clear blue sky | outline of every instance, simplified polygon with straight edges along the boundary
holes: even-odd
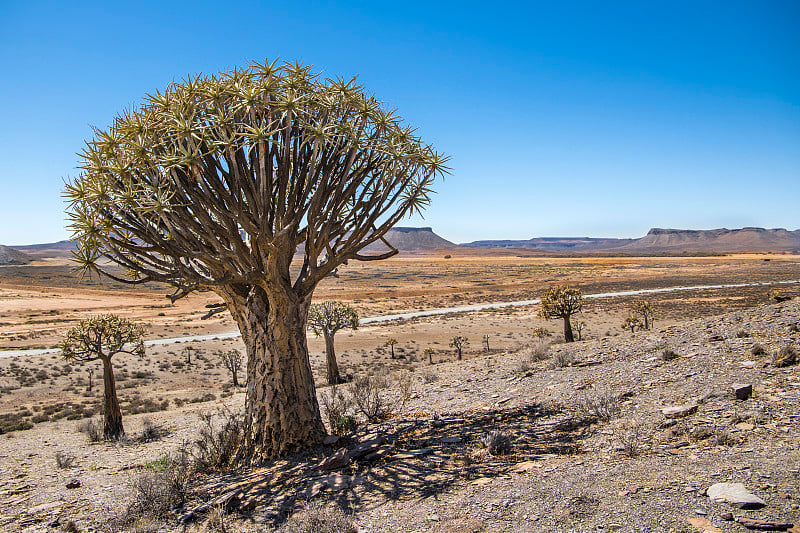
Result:
[[[453,173],[442,184],[424,220],[410,220],[403,225],[430,225],[443,236],[457,242],[490,238],[527,238],[535,236],[642,236],[651,226],[700,229],[751,226],[800,228],[800,3],[794,1],[646,2],[302,2],[49,2],[0,0],[0,63],[0,244],[50,242],[66,238],[61,192],[64,178],[75,175],[76,153],[91,135],[90,125],[106,126],[117,112],[140,101],[142,96],[190,73],[215,72],[256,59],[300,60],[331,76],[359,74],[361,83],[400,112],[425,140],[452,157]]]

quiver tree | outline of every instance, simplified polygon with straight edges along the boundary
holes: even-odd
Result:
[[[323,335],[326,348],[326,358],[327,382],[332,385],[340,383],[341,380],[335,353],[334,338],[336,332],[346,328],[357,329],[359,324],[359,318],[355,309],[345,303],[337,301],[325,301],[319,304],[312,304],[310,308],[308,324],[316,336]]]
[[[584,321],[574,321],[571,325],[572,329],[576,332],[577,332],[578,339],[576,340],[581,341],[582,339],[582,333],[585,328],[586,324]]]
[[[645,300],[641,300],[636,302],[633,307],[633,312],[641,317],[641,321],[643,322],[643,329],[648,330],[651,328],[654,321],[654,309],[651,303]]]
[[[621,324],[622,329],[630,329],[631,333],[634,333],[637,328],[644,329],[644,326],[637,316],[629,316],[624,320],[622,326]]]
[[[59,346],[63,359],[82,362],[101,360],[103,367],[104,399],[104,419],[103,434],[105,439],[116,440],[125,434],[119,402],[117,398],[115,380],[111,360],[114,355],[121,353],[144,356],[143,328],[126,319],[113,315],[100,315],[82,321],[67,332],[64,339]]]
[[[238,375],[242,367],[243,359],[242,353],[239,350],[233,349],[231,350],[218,352],[224,367],[231,373],[233,387],[239,387]]]
[[[574,338],[571,325],[571,315],[581,312],[582,306],[582,295],[579,289],[570,287],[569,285],[552,286],[547,289],[541,298],[540,305],[540,317],[548,319],[563,319],[564,327],[564,334],[565,342],[573,342]]]
[[[446,158],[438,154],[354,80],[323,80],[306,66],[265,62],[211,76],[190,78],[146,97],[143,106],[117,116],[107,130],[97,130],[81,155],[81,174],[65,186],[71,224],[78,247],[75,258],[83,272],[97,272],[126,283],[161,282],[175,286],[172,301],[198,290],[212,290],[222,299],[205,316],[228,309],[239,328],[247,351],[247,383],[244,436],[237,457],[253,463],[321,443],[324,432],[309,362],[306,337],[308,310],[316,284],[349,260],[380,260],[398,253],[383,237],[396,222],[428,205],[432,182],[446,171]],[[382,242],[389,251],[372,255],[361,254],[363,247]],[[108,261],[122,269],[105,267]]]
[[[455,348],[457,353],[457,359],[462,361],[462,351],[465,346],[469,344],[469,342],[467,338],[463,336],[453,336],[450,341],[449,346]]]
[[[433,364],[433,356],[435,352],[435,350],[431,347],[426,347],[423,351],[423,356],[427,355],[428,360],[431,365]]]
[[[393,337],[389,337],[385,342],[385,346],[389,346],[390,347],[391,355],[391,359],[395,359],[395,357],[394,346],[398,343],[397,339]]]

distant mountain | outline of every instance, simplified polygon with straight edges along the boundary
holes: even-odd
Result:
[[[540,237],[526,240],[481,240],[463,244],[463,246],[476,247],[505,248],[524,248],[555,252],[582,252],[606,249],[620,246],[634,242],[636,239],[596,238],[556,238]]]
[[[800,230],[770,229],[747,227],[742,229],[688,230],[653,228],[644,237],[636,239],[592,238],[535,238],[527,240],[494,240],[474,241],[463,246],[498,248],[524,248],[556,253],[584,252],[611,253],[673,253],[764,251],[800,251]]]
[[[0,265],[20,265],[29,263],[33,258],[29,255],[7,246],[0,245]]]
[[[53,243],[38,244],[18,246],[13,246],[14,249],[25,253],[31,256],[37,257],[60,258],[71,257],[72,251],[77,249],[76,241],[66,240]]]
[[[431,227],[414,228],[408,227],[395,227],[388,231],[384,238],[393,246],[400,251],[423,251],[458,248],[458,246],[434,233]],[[383,243],[379,242],[365,248],[363,251],[370,252],[374,252],[387,251],[388,249]]]
[[[620,247],[619,251],[639,251],[668,252],[672,251],[693,252],[777,251],[789,251],[800,250],[800,230],[790,231],[783,229],[769,229],[749,227],[739,229],[691,230],[684,230],[653,228],[642,238]]]

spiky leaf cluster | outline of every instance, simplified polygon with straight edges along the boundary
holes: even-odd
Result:
[[[359,318],[356,310],[343,302],[330,300],[317,304],[310,305],[308,323],[315,335],[320,335],[325,332],[329,334],[333,334],[343,328],[358,329],[359,322]]]
[[[68,360],[88,361],[100,358],[109,358],[118,353],[126,353],[134,355],[143,356],[145,352],[144,343],[144,331],[143,327],[127,319],[111,314],[92,317],[84,320],[67,332],[64,339],[59,346],[62,356]]]
[[[304,261],[293,282],[294,290],[307,294],[323,278],[348,259],[371,259],[358,253],[362,248],[379,240],[398,220],[427,206],[433,180],[447,172],[446,158],[424,143],[400,119],[353,80],[322,79],[305,65],[263,62],[216,75],[192,77],[147,97],[139,108],[120,114],[106,130],[98,129],[81,154],[80,175],[65,186],[70,226],[79,245],[75,257],[83,272],[100,272],[128,282],[162,281],[188,291],[234,283],[265,283],[265,272],[277,272],[286,278],[294,251],[304,246]],[[127,276],[105,271],[101,258],[124,267]]]
[[[580,290],[566,285],[549,287],[542,296],[540,302],[540,317],[553,319],[568,317],[575,313],[581,312],[582,306],[582,294]]]

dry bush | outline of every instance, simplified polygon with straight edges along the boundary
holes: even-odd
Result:
[[[671,349],[667,348],[661,352],[660,356],[661,360],[666,361],[671,361],[677,359],[680,355]]]
[[[103,422],[92,419],[90,419],[78,425],[78,430],[86,434],[90,442],[99,442],[103,440]]]
[[[608,421],[616,417],[620,412],[620,408],[617,402],[619,396],[612,391],[604,389],[593,389],[585,393],[581,399],[580,405],[585,412],[590,416],[602,421]]]
[[[765,347],[761,344],[757,343],[752,346],[751,350],[751,354],[754,356],[762,356],[767,355],[767,351]]]
[[[638,421],[628,421],[628,423],[623,425],[620,432],[617,436],[621,449],[626,456],[631,457],[635,457],[640,454],[648,439],[647,433],[646,429],[642,423]]]
[[[794,347],[790,345],[785,345],[772,354],[772,365],[778,367],[785,367],[797,364],[798,360],[798,355]]]
[[[571,365],[575,362],[575,356],[571,352],[565,351],[557,351],[552,356],[552,363],[555,368],[563,368],[567,367]]]
[[[222,420],[218,423],[214,424],[214,415],[210,413],[204,413],[200,415],[202,425],[199,432],[200,438],[190,447],[185,451],[193,458],[193,467],[197,472],[204,473],[222,470],[230,466],[242,440],[244,431],[243,417],[228,410],[220,410],[217,414]]]
[[[428,384],[433,383],[439,380],[439,376],[438,373],[431,371],[425,371],[422,375],[422,379],[423,383]]]
[[[156,424],[149,418],[143,421],[142,429],[138,438],[139,442],[150,442],[160,440],[164,434],[162,428]]]
[[[371,422],[384,418],[389,412],[389,403],[384,395],[384,391],[387,386],[385,377],[381,376],[357,376],[349,385],[349,390],[358,411],[365,416],[367,420]]]
[[[132,498],[126,513],[129,522],[146,518],[166,518],[170,516],[172,510],[180,507],[185,503],[187,488],[187,465],[184,460],[170,461],[162,470],[144,472],[135,477],[131,483]]]
[[[278,529],[276,533],[358,533],[354,518],[350,515],[345,513],[338,505],[334,504],[327,505],[322,502],[311,502],[304,511],[297,516],[293,517]]]
[[[715,442],[717,445],[730,447],[739,444],[740,439],[738,438],[726,428],[721,428],[716,431],[715,437]]]
[[[750,336],[749,332],[742,328],[737,331],[736,336],[738,338],[746,338]]]
[[[506,455],[510,453],[513,446],[511,437],[503,431],[491,431],[481,441],[491,455],[499,456],[500,455]]]
[[[328,390],[327,394],[323,393],[320,397],[322,406],[322,410],[328,422],[331,433],[338,435],[342,435],[353,431],[357,425],[355,418],[352,415],[352,407],[353,403],[352,398],[348,395],[344,389],[333,384]]]
[[[71,468],[74,464],[76,457],[72,454],[65,452],[58,451],[55,455],[56,464],[59,469],[66,469]]]
[[[397,410],[397,415],[402,414],[408,402],[413,394],[413,376],[409,371],[403,370],[396,376],[396,386],[399,397],[399,402]]]

